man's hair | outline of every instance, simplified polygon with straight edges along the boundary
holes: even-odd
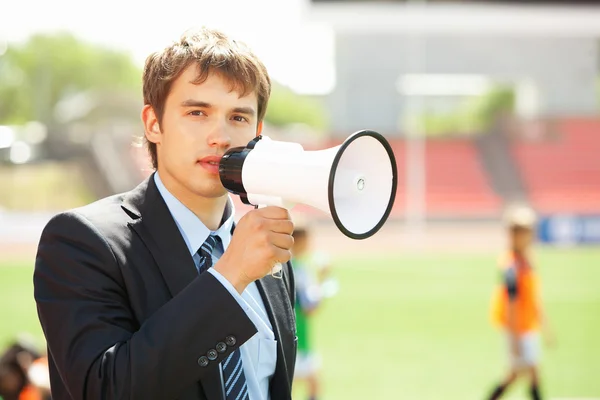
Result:
[[[258,121],[263,121],[271,91],[271,81],[265,66],[253,52],[242,42],[235,40],[218,30],[204,27],[198,30],[190,31],[183,34],[180,39],[163,49],[148,56],[146,60],[143,75],[143,92],[144,104],[152,107],[157,117],[159,126],[162,122],[166,100],[173,82],[190,66],[194,64],[198,66],[198,75],[194,83],[199,84],[205,81],[210,73],[214,72],[219,74],[231,84],[231,89],[239,93],[241,98],[255,91],[258,101]],[[156,144],[146,141],[153,167],[157,168]]]

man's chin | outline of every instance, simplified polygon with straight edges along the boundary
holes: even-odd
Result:
[[[223,186],[218,186],[220,187],[214,187],[208,188],[204,187],[199,189],[195,191],[197,195],[207,198],[216,199],[221,198],[227,196],[228,192]]]

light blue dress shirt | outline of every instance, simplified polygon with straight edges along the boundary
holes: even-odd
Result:
[[[272,326],[256,283],[252,282],[240,296],[231,283],[218,272],[211,268],[207,271],[215,276],[231,294],[246,313],[259,331],[240,347],[241,354],[250,400],[270,400],[269,387],[270,380],[275,371],[277,355],[277,346]],[[217,230],[212,232],[205,226],[197,216],[168,191],[162,182],[157,171],[154,177],[155,183],[178,227],[197,267],[200,260],[198,250],[210,234],[218,235],[222,241],[217,241],[213,254],[213,266],[227,248],[231,240],[231,233],[235,215],[233,202],[229,198],[225,212],[225,220]]]

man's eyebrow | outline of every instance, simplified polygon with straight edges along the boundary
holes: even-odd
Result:
[[[208,108],[212,108],[211,104],[206,102],[192,99],[184,100],[181,104],[182,107],[193,107]]]
[[[211,104],[204,101],[189,99],[182,102],[180,106],[185,107],[212,108]],[[255,116],[256,112],[253,107],[236,107],[232,109],[232,113],[244,114],[250,116]]]
[[[250,107],[235,107],[233,110],[234,113],[246,114],[247,115],[252,116],[256,115],[254,108]]]

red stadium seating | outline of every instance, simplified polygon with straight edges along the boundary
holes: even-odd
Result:
[[[521,140],[514,143],[512,147],[513,156],[521,172],[532,205],[541,213],[576,213],[583,214],[600,212],[600,119],[567,119],[557,122],[559,136],[555,139],[547,139],[543,141],[527,141]]]
[[[426,184],[427,192],[426,203],[428,215],[459,216],[491,216],[496,215],[501,206],[501,201],[490,186],[483,167],[480,162],[476,147],[471,140],[432,140],[427,143],[426,150]]]

